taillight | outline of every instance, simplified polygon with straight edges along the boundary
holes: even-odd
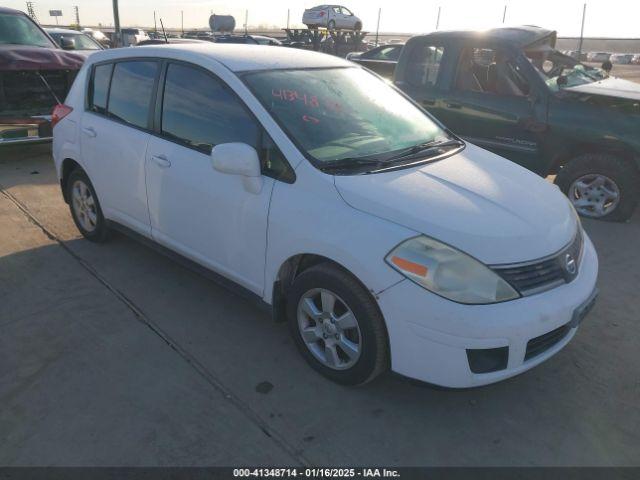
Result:
[[[54,108],[52,113],[51,124],[51,128],[54,128],[59,122],[73,111],[72,107],[62,104],[57,104]]]

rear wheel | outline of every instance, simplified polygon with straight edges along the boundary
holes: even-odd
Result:
[[[314,266],[300,274],[294,281],[287,295],[287,314],[291,332],[300,351],[312,368],[337,383],[348,385],[357,385],[366,383],[374,379],[388,368],[388,350],[386,330],[382,316],[374,300],[369,293],[354,277],[337,267],[328,263]]]
[[[634,165],[612,155],[595,153],[585,154],[575,158],[562,168],[558,174],[555,182],[568,197],[581,216],[611,221],[626,221],[631,217],[638,203],[640,195],[640,174]]]
[[[103,242],[107,240],[109,235],[109,231],[102,213],[98,199],[93,186],[85,172],[81,169],[77,168],[70,174],[66,185],[70,208],[73,220],[79,230],[86,239],[95,242]]]

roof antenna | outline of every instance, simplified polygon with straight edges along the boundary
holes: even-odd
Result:
[[[160,18],[161,27],[162,29],[165,40],[165,41],[168,45],[168,38],[165,30],[163,24],[162,18]]]

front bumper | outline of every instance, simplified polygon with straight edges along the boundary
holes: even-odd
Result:
[[[591,241],[585,233],[585,243],[578,276],[572,282],[542,293],[507,302],[489,305],[464,305],[447,300],[429,292],[407,279],[380,293],[378,302],[387,324],[390,344],[392,370],[400,374],[423,381],[452,388],[463,388],[483,385],[499,381],[521,373],[545,361],[564,347],[574,336],[578,327],[575,312],[581,306],[587,307],[595,291],[598,269],[598,259]],[[496,349],[508,346],[508,353],[504,368],[488,373],[472,373],[466,350],[485,349]],[[528,342],[555,331],[562,332],[562,337],[538,354],[531,356],[531,346],[527,349]]]
[[[35,116],[37,117],[19,118],[4,118],[0,117],[0,146],[5,145],[9,145],[31,143],[42,143],[51,141],[52,137],[52,131],[50,122],[51,116]]]

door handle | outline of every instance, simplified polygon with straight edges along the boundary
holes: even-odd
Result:
[[[95,138],[97,135],[97,133],[94,128],[90,127],[86,127],[82,129],[82,132],[86,135],[91,138]]]
[[[154,162],[155,163],[162,168],[167,168],[171,166],[171,162],[168,160],[166,156],[162,155],[152,155],[151,158]]]
[[[453,109],[461,109],[462,107],[462,105],[455,103],[446,103],[447,107]]]
[[[422,100],[422,105],[425,106],[435,106],[436,102],[435,100],[428,100],[424,99],[426,100]]]

